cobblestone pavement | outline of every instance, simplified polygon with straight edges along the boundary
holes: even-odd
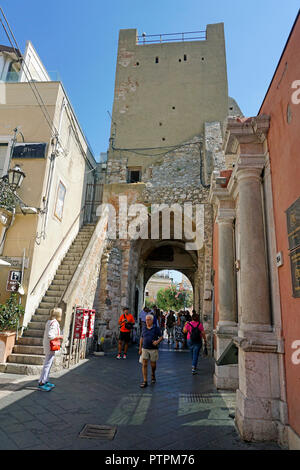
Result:
[[[32,377],[0,374],[0,449],[31,449],[94,449],[117,450],[226,450],[272,450],[281,449],[274,443],[246,443],[240,440],[232,418],[228,415],[234,410],[235,394],[228,392],[220,393],[214,388],[212,379],[213,363],[212,359],[200,358],[197,375],[192,376],[190,354],[186,351],[175,351],[164,342],[161,347],[157,370],[157,383],[144,389],[139,388],[142,377],[136,346],[130,346],[127,360],[116,360],[116,353],[108,353],[103,357],[92,356],[70,370],[52,374],[51,379],[57,386],[49,394],[36,389],[37,379]],[[110,441],[95,439],[80,438],[79,434],[87,423],[117,427],[115,438]]]

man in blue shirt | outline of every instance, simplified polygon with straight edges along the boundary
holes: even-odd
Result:
[[[150,359],[152,374],[151,382],[153,385],[156,381],[155,373],[156,371],[156,363],[158,359],[158,345],[163,339],[160,328],[156,325],[153,324],[154,317],[150,314],[146,314],[146,325],[143,327],[140,340],[139,353],[142,359],[142,369],[144,382],[140,384],[140,388],[145,388],[148,384],[147,380],[148,364],[148,360]]]

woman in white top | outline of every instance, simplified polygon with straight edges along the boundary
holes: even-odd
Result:
[[[50,318],[47,322],[45,328],[43,340],[43,345],[45,356],[42,372],[39,381],[38,389],[45,391],[50,391],[55,385],[49,382],[48,383],[48,379],[50,371],[55,355],[55,351],[52,351],[50,347],[50,341],[56,339],[62,340],[63,336],[61,335],[59,322],[61,321],[62,317],[62,308],[53,308],[50,312]]]

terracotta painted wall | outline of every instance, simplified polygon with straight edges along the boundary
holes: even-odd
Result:
[[[300,52],[300,17],[298,16],[285,50],[282,56],[278,67],[259,114],[268,114],[271,118],[268,140],[271,168],[277,250],[283,252],[284,265],[278,268],[281,302],[283,334],[285,339],[285,355],[287,395],[289,414],[289,422],[294,431],[300,435],[300,401],[299,397],[300,383],[300,364],[293,363],[292,358],[293,351],[292,345],[296,340],[300,341],[300,298],[294,298],[292,294],[292,283],[288,244],[287,224],[285,212],[294,201],[300,197]],[[298,90],[292,88],[292,84],[297,80],[299,81]],[[293,103],[293,95],[299,99],[299,104]],[[300,360],[300,351],[298,356]]]

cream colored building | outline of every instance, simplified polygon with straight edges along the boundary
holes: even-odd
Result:
[[[150,279],[146,285],[145,292],[145,299],[147,299],[152,302],[156,302],[157,294],[160,289],[165,289],[171,286],[172,282],[171,278],[167,275],[164,275],[160,273],[159,274],[153,275]]]
[[[46,314],[53,305],[45,295],[63,259],[84,222],[86,189],[88,184],[93,185],[95,181],[97,164],[78,122],[62,83],[58,81],[52,81],[32,45],[28,41],[21,68],[19,59],[21,54],[6,46],[0,46],[0,177],[6,175],[9,168],[19,165],[26,176],[17,194],[22,200],[23,211],[17,206],[10,225],[8,221],[5,227],[5,207],[1,206],[1,258],[10,262],[11,266],[2,268],[0,272],[0,303],[4,302],[11,293],[6,289],[9,274],[12,270],[24,272],[22,284],[25,294],[21,297],[25,310],[23,326],[28,326],[36,309],[40,306],[39,315]],[[58,305],[60,296],[55,295],[59,290],[62,295],[71,277],[70,273],[62,272],[60,278],[62,286],[53,291],[53,302]],[[75,268],[78,258],[68,256],[68,262]],[[43,329],[42,318],[36,318],[40,323],[34,325],[34,332],[38,328]],[[89,226],[88,235],[92,234],[93,226]],[[88,236],[82,235],[86,241]]]

